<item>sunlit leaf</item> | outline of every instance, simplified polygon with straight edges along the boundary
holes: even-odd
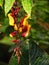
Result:
[[[8,13],[12,6],[15,0],[5,0],[4,9],[5,7],[5,15]]]
[[[3,4],[3,0],[0,0],[0,6],[4,5]]]
[[[13,44],[12,41],[14,38],[8,37],[7,36],[5,37],[1,40],[0,39],[0,43],[2,43],[8,45],[12,45]]]
[[[22,4],[23,7],[26,13],[30,16],[31,14],[31,10],[33,5],[33,1],[31,0],[21,0]]]

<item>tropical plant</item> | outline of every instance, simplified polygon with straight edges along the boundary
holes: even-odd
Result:
[[[49,65],[49,1],[47,0],[0,0],[0,65]]]

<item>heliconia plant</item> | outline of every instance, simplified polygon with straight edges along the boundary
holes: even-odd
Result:
[[[17,16],[20,9],[20,6],[16,7],[16,2],[14,2],[12,9],[11,7],[11,11],[8,15],[9,19],[9,25],[12,26],[13,26],[14,30],[14,31],[10,33],[10,37],[12,37],[16,36],[17,39],[12,41],[15,43],[16,43],[17,47],[14,48],[14,52],[15,52],[18,59],[18,64],[20,60],[20,56],[22,53],[20,49],[20,44],[21,46],[20,42],[21,44],[21,37],[27,37],[29,33],[31,26],[28,22],[28,19],[31,17],[27,14],[28,15],[24,15],[26,16],[22,19],[21,20],[19,23],[16,16]]]
[[[48,17],[48,15],[47,16],[45,12],[49,13],[49,11],[48,11],[49,9],[47,5],[48,4],[48,1],[45,1],[43,0],[41,1],[41,0],[38,0],[36,1],[36,0],[0,0],[0,44],[4,45],[3,44],[9,46],[9,48],[8,49],[7,52],[8,52],[8,54],[11,54],[8,57],[10,56],[10,58],[9,59],[6,59],[8,61],[8,63],[0,62],[0,65],[49,65],[49,55],[48,54],[49,52],[48,53],[46,52],[49,46],[48,45],[49,45],[49,43],[48,43],[47,38],[49,40],[49,23],[47,23],[45,22],[44,24],[43,21],[45,21],[45,19],[47,20],[46,18],[46,16]],[[46,15],[46,16],[43,17],[43,15]],[[45,32],[47,32],[45,33]],[[45,8],[44,7],[45,7]],[[43,17],[43,18],[42,18]],[[7,48],[7,47],[6,48]]]

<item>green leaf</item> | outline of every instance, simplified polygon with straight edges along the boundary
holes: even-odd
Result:
[[[18,65],[17,61],[18,63],[16,56],[12,55],[12,56],[9,62],[9,65]]]
[[[4,5],[3,4],[3,0],[0,0],[0,6]]]
[[[36,42],[35,42],[31,39],[28,41],[30,42],[26,44],[22,44],[22,55],[20,61],[20,63],[18,64],[17,57],[13,54],[10,60],[9,64],[11,65],[49,65],[49,55],[36,44]],[[27,49],[29,43],[29,50],[28,47]]]
[[[0,27],[0,32],[5,32],[7,34],[9,33],[9,31],[12,31],[10,30],[13,27],[9,26],[9,21],[7,17],[5,17],[4,21],[2,21],[0,25],[2,26]],[[7,30],[9,30],[7,31]],[[10,29],[9,28],[10,28]]]
[[[21,0],[22,4],[23,7],[26,13],[30,16],[31,15],[31,11],[33,4],[32,0]]]
[[[12,41],[13,40],[15,39],[7,36],[5,37],[4,38],[0,40],[0,43],[8,45],[12,45],[13,44]]]
[[[16,0],[5,0],[4,9],[5,7],[5,15],[8,13],[12,6],[15,1]]]
[[[9,65],[23,65],[29,65],[29,58],[26,57],[30,56],[26,53],[28,52],[25,53],[25,51],[21,57],[20,62],[19,64],[18,63],[18,61],[16,56],[14,55],[13,54],[9,62]]]
[[[38,47],[40,46],[36,45],[36,41],[35,43],[32,39],[30,39],[29,44],[29,59],[30,65],[49,65],[49,55],[44,51],[40,48]]]
[[[5,32],[7,28],[9,25],[7,20],[5,21],[4,21],[0,24],[2,25],[0,29],[0,32]]]
[[[4,11],[2,7],[0,7],[0,22],[1,24],[4,20],[5,16],[4,15]]]
[[[0,28],[0,32],[5,32],[5,31],[7,27],[8,26],[3,26]]]
[[[49,2],[47,1],[38,1],[37,0],[36,5],[41,6],[45,5]]]

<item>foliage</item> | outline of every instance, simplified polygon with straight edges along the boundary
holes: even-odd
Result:
[[[49,65],[49,1],[47,0],[9,0],[11,1],[7,0],[0,0],[0,58],[6,58],[7,61],[8,62],[4,62],[4,59],[0,60],[0,65]],[[4,57],[4,55],[9,57],[11,57],[7,59],[8,58]],[[6,54],[5,52],[6,50]],[[1,51],[2,50],[4,51]]]

